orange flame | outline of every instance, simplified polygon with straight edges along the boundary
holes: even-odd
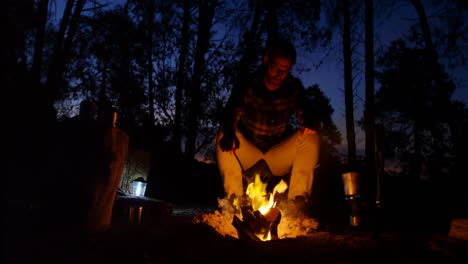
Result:
[[[267,183],[262,182],[259,175],[256,173],[254,181],[247,186],[246,193],[252,201],[252,208],[259,211],[263,215],[267,215],[271,209],[276,206],[276,202],[274,201],[274,197],[276,193],[283,193],[288,187],[285,181],[281,180],[274,188],[273,193],[269,194],[266,193]],[[264,241],[271,240],[271,233],[269,232],[266,239],[262,236],[258,235],[259,238]]]

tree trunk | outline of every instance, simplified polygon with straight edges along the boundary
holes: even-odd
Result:
[[[44,39],[47,20],[48,6],[49,0],[40,0],[39,5],[38,14],[35,43],[34,46],[34,53],[32,69],[32,76],[34,84],[39,84],[41,80],[40,81],[41,74],[42,58],[44,43]]]
[[[450,95],[444,91],[442,91],[446,86],[442,77],[439,65],[437,52],[434,47],[432,40],[432,36],[423,4],[420,0],[411,0],[412,4],[418,13],[420,26],[423,34],[423,38],[425,43],[425,49],[429,58],[431,77],[435,83],[438,90],[438,96],[445,95],[448,102],[450,99]],[[422,129],[420,125],[418,120],[415,120],[414,143],[414,158],[412,162],[412,172],[411,176],[415,178],[416,181],[420,180],[421,178],[423,160],[422,147],[422,139],[420,138],[422,135]],[[450,111],[447,109],[438,109],[438,114],[448,113]],[[419,115],[415,118],[420,119]]]
[[[185,87],[186,83],[185,71],[186,71],[185,63],[189,47],[189,37],[190,15],[190,0],[184,0],[183,3],[184,14],[183,15],[183,25],[181,35],[180,48],[180,52],[176,79],[177,81],[175,95],[175,113],[173,137],[173,142],[177,149],[177,152],[181,152],[181,148],[182,112],[182,93]]]
[[[63,14],[57,35],[55,45],[53,50],[51,62],[48,71],[46,82],[46,84],[45,105],[49,109],[53,109],[54,101],[57,95],[58,87],[57,89],[58,77],[58,70],[60,61],[63,54],[63,44],[65,36],[66,28],[68,27],[71,16],[74,0],[68,0]]]
[[[347,136],[348,156],[348,163],[354,163],[356,160],[356,145],[355,140],[354,117],[353,87],[352,82],[352,64],[351,41],[351,27],[350,8],[350,4],[349,0],[343,0],[344,16],[343,46],[344,66],[344,79],[345,101],[346,127]]]
[[[69,54],[78,23],[78,20],[86,0],[77,0],[74,11],[72,10],[75,2],[74,0],[69,0],[66,5],[59,29],[51,63],[47,80],[46,85],[49,90],[49,103],[53,105],[53,103],[59,91],[59,84],[66,65],[66,58]]]
[[[278,34],[278,21],[276,13],[278,2],[277,0],[267,1],[267,14],[266,18],[267,26],[267,35],[268,37],[267,42],[268,44],[276,38]]]
[[[422,167],[422,138],[421,140],[422,135],[420,126],[418,120],[414,120],[413,133],[413,138],[414,136],[413,142],[414,140],[413,145],[414,151],[411,159],[410,160],[410,169],[409,173],[410,179],[413,182],[417,182],[421,179]]]
[[[194,68],[192,81],[189,93],[190,97],[189,116],[188,122],[187,141],[185,147],[185,155],[187,159],[192,159],[195,155],[196,144],[198,132],[198,121],[201,109],[201,77],[205,69],[205,55],[208,51],[210,38],[210,32],[214,15],[215,8],[217,4],[216,0],[212,1],[208,0],[206,1],[200,1],[199,6],[199,20],[197,44],[195,56]]]
[[[440,90],[444,86],[444,82],[440,75],[438,56],[437,52],[434,47],[432,39],[432,36],[428,22],[424,7],[421,0],[411,0],[411,2],[418,14],[420,26],[423,34],[423,38],[425,43],[425,48],[429,57],[431,66],[432,74],[435,82]]]
[[[66,39],[65,40],[63,52],[62,63],[59,64],[60,68],[59,69],[59,76],[61,79],[68,57],[69,57],[72,45],[76,32],[79,22],[80,17],[85,3],[86,3],[86,0],[77,0],[75,7],[69,26]]]
[[[421,1],[419,0],[411,0],[412,5],[413,5],[417,12],[419,17],[419,20],[423,36],[425,42],[426,48],[432,52],[434,52],[434,49],[431,35],[430,30],[424,8]]]
[[[148,86],[148,93],[149,115],[149,122],[151,127],[155,125],[154,112],[155,112],[154,105],[154,94],[153,71],[153,60],[152,56],[153,52],[153,32],[154,22],[153,24],[155,10],[153,1],[149,1],[149,8],[147,9],[147,13],[146,17],[147,21],[147,35],[148,47],[146,57],[147,55],[147,67],[146,72],[147,70]]]
[[[365,96],[365,113],[364,111],[365,119],[365,149],[366,167],[367,171],[366,176],[367,176],[365,181],[370,188],[369,190],[372,196],[379,194],[378,190],[380,186],[377,186],[381,182],[376,179],[377,175],[376,170],[376,148],[375,119],[374,94],[374,50],[373,13],[373,0],[366,0],[365,3],[365,78],[366,89]],[[376,200],[380,200],[380,198],[376,196]],[[374,185],[376,189],[372,188]]]
[[[262,0],[256,0],[255,3],[255,8],[253,17],[250,29],[246,31],[243,40],[243,54],[240,59],[238,71],[238,75],[236,81],[235,86],[240,86],[244,85],[247,77],[250,71],[251,65],[254,60],[256,52],[256,48],[260,38],[261,34],[259,34],[258,29],[262,8]]]

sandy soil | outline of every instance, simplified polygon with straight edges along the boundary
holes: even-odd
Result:
[[[371,229],[358,229],[325,230],[313,232],[306,236],[263,242],[245,241],[222,235],[211,226],[201,222],[194,222],[194,214],[211,213],[185,209],[183,214],[181,209],[170,216],[130,225],[124,221],[114,223],[108,231],[87,233],[65,226],[49,225],[47,228],[29,225],[24,221],[20,223],[8,222],[7,231],[4,239],[6,263],[140,263],[208,263],[212,262],[231,263],[406,263],[468,263],[468,241],[454,239],[442,234],[424,232],[390,231]]]

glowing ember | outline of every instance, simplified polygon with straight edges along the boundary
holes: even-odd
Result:
[[[196,215],[193,219],[193,223],[208,225],[215,229],[217,233],[225,237],[230,237],[238,239],[239,237],[237,230],[232,224],[235,213],[232,210],[232,205],[227,205],[231,202],[227,199],[218,199],[220,210],[217,210],[212,213],[204,213]],[[278,226],[278,239],[305,237],[311,237],[315,235],[318,224],[315,219],[304,217],[292,217],[284,214]]]

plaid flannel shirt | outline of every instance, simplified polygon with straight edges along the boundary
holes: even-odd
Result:
[[[267,90],[262,81],[263,75],[258,71],[247,83],[243,89],[233,90],[226,106],[225,111],[223,124],[223,129],[231,129],[236,125],[239,130],[246,138],[257,146],[264,153],[270,149],[271,147],[287,137],[293,132],[290,126],[291,121],[295,113],[300,122],[300,114],[302,113],[304,96],[304,88],[300,80],[291,76],[287,78],[281,87],[274,91]]]

